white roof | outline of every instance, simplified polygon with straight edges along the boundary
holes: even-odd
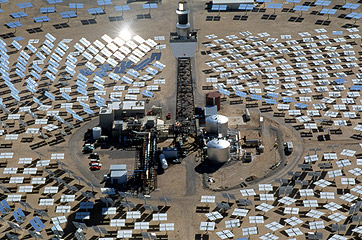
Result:
[[[111,165],[110,166],[110,171],[125,170],[127,170],[127,165],[125,164],[113,164]]]
[[[122,108],[123,110],[138,109],[144,109],[145,105],[144,101],[123,101],[123,105]]]

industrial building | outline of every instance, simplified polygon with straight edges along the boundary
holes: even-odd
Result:
[[[131,177],[134,179],[132,187],[137,187],[137,183],[142,186],[144,191],[149,191],[153,190],[156,183],[155,156],[157,148],[156,143],[156,136],[168,135],[168,129],[164,125],[164,121],[160,120],[158,115],[154,116],[145,116],[145,101],[123,101],[121,102],[114,102],[109,104],[105,107],[101,108],[99,114],[99,126],[92,128],[93,139],[98,142],[104,139],[108,139],[109,144],[114,145],[121,145],[125,147],[130,147],[137,151],[136,155],[134,171]],[[127,180],[130,175],[127,175],[127,166],[124,164],[114,164],[110,166],[109,172],[104,178],[113,186],[123,187],[127,185]]]
[[[145,115],[145,101],[123,101],[121,102],[114,102],[107,105],[109,106],[100,108],[99,115],[99,125],[103,132],[110,133],[114,127],[118,127],[122,123],[118,121],[124,120],[127,118],[132,117],[136,119],[142,119]]]
[[[127,166],[124,164],[118,164],[116,165],[111,165],[110,168],[109,180],[112,185],[119,185],[117,184],[125,185],[127,182]]]

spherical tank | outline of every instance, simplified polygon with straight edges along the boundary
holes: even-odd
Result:
[[[103,130],[99,127],[94,127],[92,130],[93,135],[93,139],[95,140],[99,139],[101,135],[101,130]]]
[[[213,139],[207,143],[207,151],[208,159],[211,161],[218,163],[224,163],[228,161],[230,157],[230,144],[228,141],[221,139]]]
[[[224,138],[227,134],[228,126],[228,119],[226,116],[220,115],[212,115],[206,118],[206,129],[207,133],[212,134],[221,134]]]

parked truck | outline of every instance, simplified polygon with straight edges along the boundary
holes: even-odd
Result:
[[[286,142],[285,141],[284,146],[285,152],[287,155],[292,153],[293,151],[293,143],[290,141]]]

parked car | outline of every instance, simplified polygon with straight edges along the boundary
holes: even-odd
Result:
[[[90,170],[100,170],[102,166],[102,164],[98,163],[92,163],[90,167]]]
[[[98,159],[99,161],[100,157],[98,153],[91,153],[90,156],[91,159]]]
[[[83,152],[85,153],[89,153],[93,152],[94,148],[93,144],[90,144],[88,143],[84,145],[83,148]]]
[[[96,163],[100,163],[100,160],[96,159],[91,159],[89,163],[90,166],[92,166],[92,164]]]
[[[256,180],[257,178],[257,177],[252,175],[252,176],[247,177],[245,180],[246,182],[250,182]]]

